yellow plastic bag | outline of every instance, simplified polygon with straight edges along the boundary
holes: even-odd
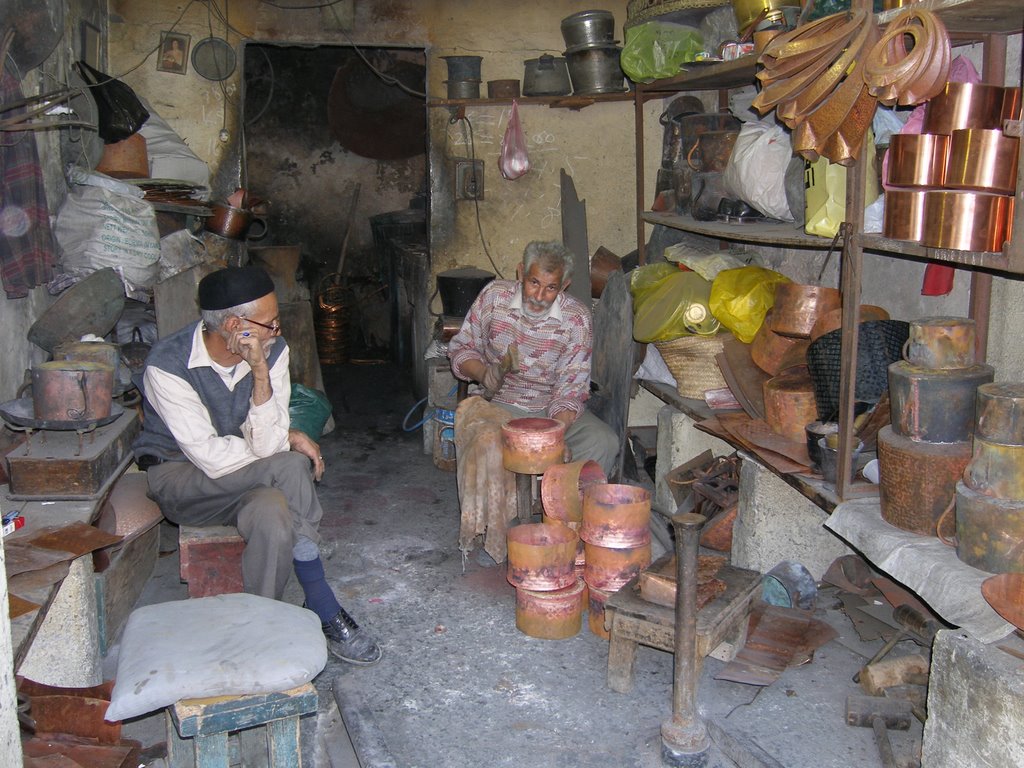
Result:
[[[720,323],[715,319],[708,306],[711,283],[693,272],[680,270],[673,264],[667,265],[660,264],[640,269],[652,271],[630,283],[634,301],[634,314],[633,335],[636,340],[642,342],[668,341],[688,335],[710,335],[720,331]],[[653,281],[660,274],[662,279]],[[639,290],[633,288],[638,282]]]
[[[846,167],[831,162],[821,156],[817,161],[805,163],[805,233],[830,238],[834,238],[846,216]],[[865,179],[865,206],[869,205],[876,200],[880,192],[876,173],[876,155],[873,134],[869,131],[866,141],[868,162],[864,171]]]
[[[789,278],[770,269],[754,266],[721,271],[712,284],[709,307],[714,316],[742,342],[750,343],[760,328],[769,309],[773,307],[776,284],[790,282]]]

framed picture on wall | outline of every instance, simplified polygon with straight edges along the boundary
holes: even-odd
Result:
[[[186,75],[191,35],[174,32],[162,32],[158,54],[157,71],[167,72]]]
[[[101,69],[100,52],[100,30],[95,26],[87,21],[80,22],[80,54],[79,58],[95,69]]]

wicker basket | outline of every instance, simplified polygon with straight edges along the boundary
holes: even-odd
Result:
[[[715,357],[724,350],[720,335],[710,336],[685,336],[669,341],[654,343],[676,381],[679,394],[685,398],[703,399],[705,390],[727,387]]]

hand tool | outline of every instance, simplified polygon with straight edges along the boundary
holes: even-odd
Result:
[[[926,619],[920,612],[908,605],[900,605],[893,610],[893,618],[902,626],[864,666],[867,667],[883,658],[900,641],[908,637],[913,637],[924,644],[929,644],[938,628],[934,620]],[[853,682],[860,682],[861,670],[853,676]]]
[[[846,721],[849,726],[869,727],[873,729],[883,768],[897,768],[897,764],[888,734],[888,729],[899,730],[909,730],[913,707],[909,701],[868,696],[860,694],[852,694],[847,697]]]

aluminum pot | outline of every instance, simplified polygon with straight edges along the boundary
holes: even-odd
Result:
[[[614,45],[608,45],[576,50],[566,50],[566,56],[569,74],[573,89],[573,93],[583,95],[609,93],[620,93],[624,91],[624,75],[620,63],[621,48]]]
[[[549,54],[545,54],[537,58],[524,61],[524,74],[522,92],[524,96],[560,96],[569,95],[572,90],[570,82],[566,59],[562,57],[555,57]]]
[[[32,393],[35,419],[58,422],[75,422],[105,419],[111,413],[114,371],[112,367],[94,362],[70,361],[53,361],[32,367]]]
[[[575,13],[561,20],[560,28],[567,48],[592,44],[607,44],[613,41],[615,25],[614,15],[610,11],[600,10],[588,10]]]
[[[444,81],[447,87],[447,99],[476,99],[480,97],[480,87],[481,81],[477,79],[469,80],[448,80]]]

